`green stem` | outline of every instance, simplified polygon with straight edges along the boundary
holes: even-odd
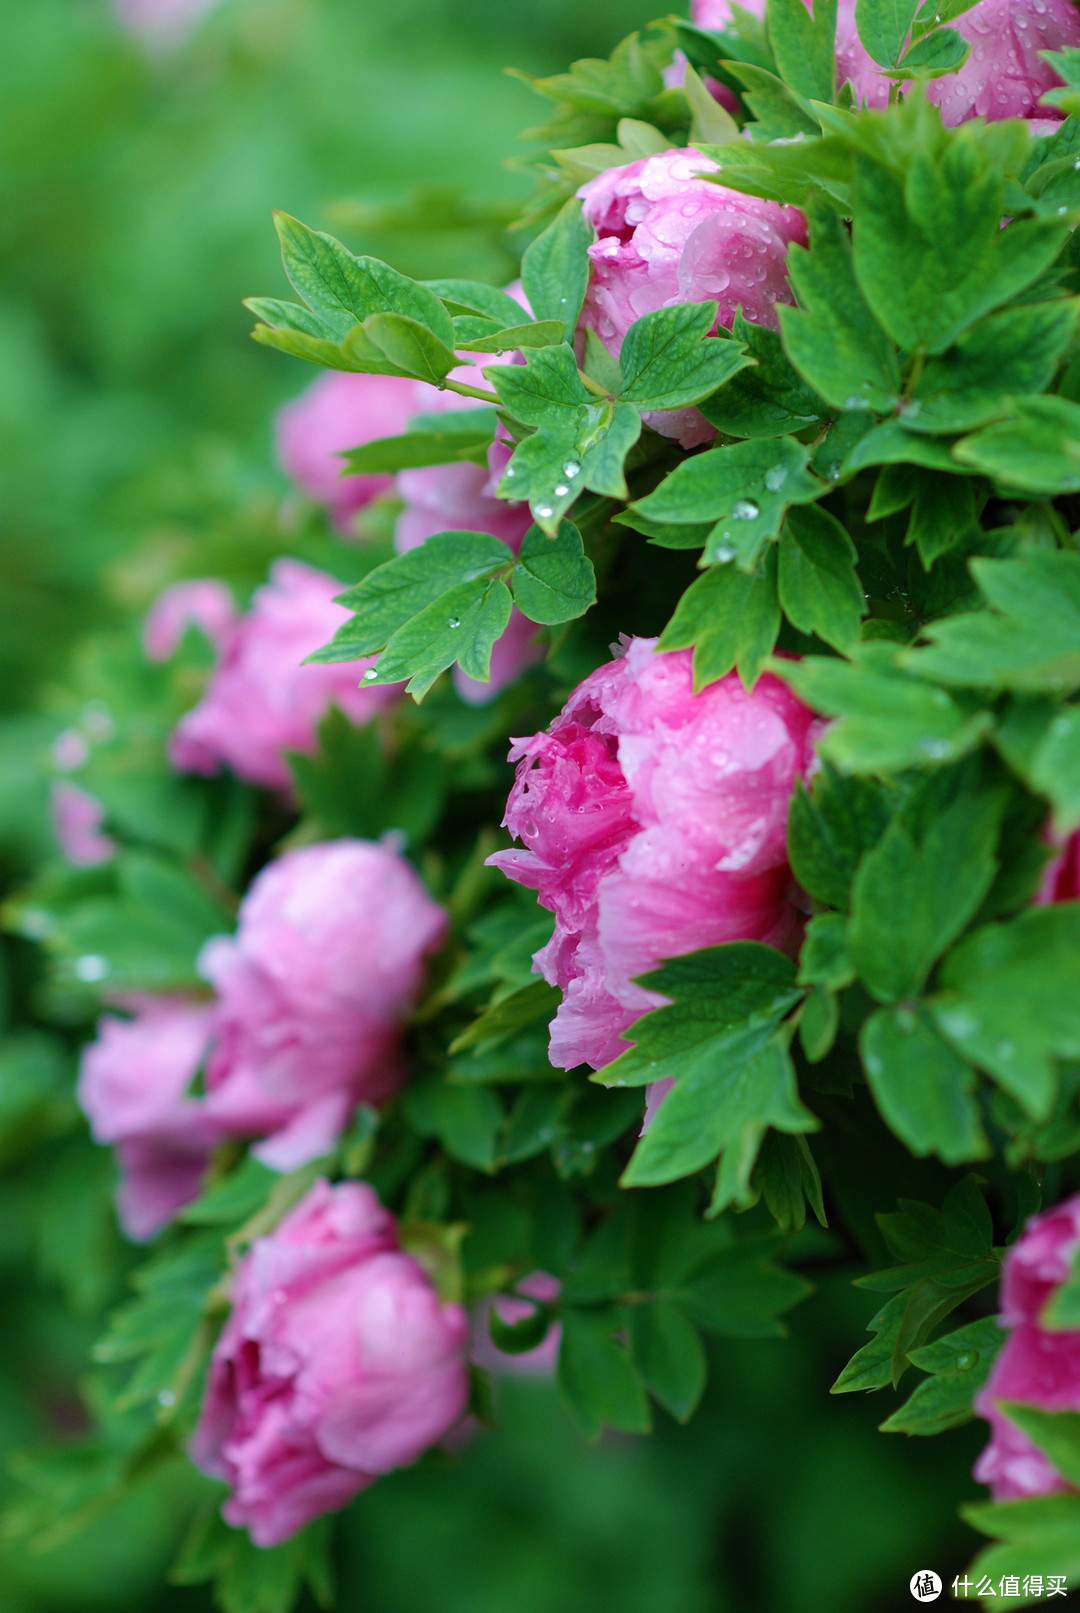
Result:
[[[484,402],[497,405],[500,400],[495,392],[474,388],[464,383],[456,382],[446,378],[441,384],[441,389],[448,389],[460,395],[478,399]]]

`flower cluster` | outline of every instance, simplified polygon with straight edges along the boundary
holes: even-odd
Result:
[[[84,1058],[78,1095],[98,1140],[116,1145],[123,1176],[119,1199],[120,1216],[131,1237],[149,1238],[198,1191],[211,1151],[226,1139],[261,1138],[254,1153],[274,1169],[288,1170],[330,1151],[356,1103],[383,1103],[401,1085],[400,1024],[421,982],[424,958],[441,940],[446,919],[405,860],[389,846],[345,839],[287,852],[258,875],[240,907],[236,936],[215,938],[204,949],[200,968],[217,993],[212,1003],[144,996],[119,1002],[131,1018],[106,1017]],[[202,1071],[204,1091],[194,1096],[191,1087]]]

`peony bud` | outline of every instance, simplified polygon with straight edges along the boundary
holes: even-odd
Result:
[[[333,664],[304,664],[304,657],[328,641],[350,614],[333,600],[344,588],[336,579],[294,560],[282,559],[273,564],[270,582],[256,592],[249,612],[236,625],[200,702],[180,720],[170,742],[170,760],[181,770],[210,774],[226,763],[240,778],[285,792],[291,785],[285,751],[311,752],[315,747],[317,726],[331,705],[337,705],[352,722],[363,723],[399,695],[398,686],[357,687],[372,658]]]
[[[422,981],[424,957],[440,943],[447,921],[409,864],[391,846],[342,838],[289,851],[258,874],[240,908],[236,936],[211,939],[201,954],[200,970],[217,990],[216,1043],[207,1068],[207,1112],[224,1135],[269,1137],[253,1151],[269,1166],[286,1171],[329,1151],[357,1103],[381,1103],[400,1086],[399,1025]]]
[[[593,329],[613,355],[618,355],[628,328],[646,313],[664,307],[715,299],[719,305],[718,323],[730,329],[737,307],[753,322],[777,328],[776,304],[793,302],[785,263],[790,242],[807,242],[805,217],[798,208],[750,197],[701,179],[702,174],[718,172],[718,165],[692,149],[666,151],[602,173],[581,188],[585,216],[597,233],[588,251],[593,266],[580,324]],[[711,439],[716,432],[696,409],[647,413],[644,418],[657,430],[689,447]]]
[[[503,821],[527,849],[498,852],[490,860],[510,877],[538,892],[540,903],[557,916],[552,941],[534,956],[534,967],[564,994],[551,1031],[550,1058],[557,1067],[604,1066],[626,1049],[620,1033],[663,998],[633,982],[665,959],[733,939],[754,939],[793,951],[802,929],[784,843],[788,806],[796,778],[808,768],[813,715],[778,679],[766,674],[749,695],[733,673],[694,695],[689,651],[657,654],[652,640],[632,639],[619,659],[596,670],[578,687],[548,731],[515,741],[510,760],[521,760]]]
[[[1032,1219],[1005,1258],[1001,1293],[1001,1324],[1007,1331],[1006,1341],[994,1364],[990,1377],[975,1399],[975,1408],[991,1424],[992,1439],[975,1466],[975,1478],[989,1485],[996,1501],[1055,1493],[1072,1488],[1047,1459],[997,1405],[1002,1401],[1015,1401],[1048,1411],[1080,1411],[1080,1330],[1051,1330],[1042,1325],[1042,1314],[1057,1288],[1069,1275],[1080,1240],[1080,1194]]]
[[[212,1007],[175,996],[140,996],[126,997],[120,1005],[132,1011],[130,1020],[107,1015],[99,1022],[97,1039],[84,1050],[77,1095],[97,1141],[116,1145],[121,1172],[117,1211],[124,1229],[136,1241],[148,1240],[196,1195],[218,1134],[200,1099],[187,1095],[208,1051],[213,1025]]]
[[[400,1250],[393,1218],[365,1183],[319,1181],[269,1236],[257,1239],[234,1273],[232,1311],[213,1354],[204,1406],[190,1448],[195,1465],[232,1487],[222,1515],[233,1527],[247,1527],[256,1545],[267,1548],[288,1538],[316,1516],[341,1507],[382,1474],[409,1464],[446,1434],[464,1413],[468,1397],[468,1320],[460,1305],[442,1302],[420,1264]]]

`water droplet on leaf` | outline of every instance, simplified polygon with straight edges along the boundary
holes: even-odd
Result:
[[[451,629],[458,629],[461,625],[461,619],[455,616],[448,617],[447,626]]]
[[[732,517],[739,520],[756,520],[760,515],[760,509],[757,503],[749,499],[740,499],[735,502],[732,508]]]
[[[787,479],[787,470],[781,466],[776,466],[767,471],[764,478],[765,486],[771,491],[777,491],[783,486]]]
[[[551,505],[537,505],[535,512],[538,518],[543,519],[550,518],[554,513]]]
[[[110,967],[107,959],[103,956],[95,954],[88,954],[77,959],[74,965],[74,971],[76,978],[85,983],[95,983],[104,980],[110,972]]]
[[[560,483],[555,487],[554,492],[555,496],[559,498],[566,496],[570,490],[567,484]]]
[[[363,681],[374,681],[378,676],[378,672],[376,668],[372,667],[366,670],[363,675]]]

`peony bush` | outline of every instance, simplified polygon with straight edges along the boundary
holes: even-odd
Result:
[[[493,1378],[554,1374],[567,1412],[587,1439],[691,1418],[707,1384],[711,1337],[773,1338],[824,1268],[877,1296],[837,1361],[833,1393],[882,1392],[884,1434],[949,1439],[966,1423],[989,1425],[965,1519],[990,1538],[970,1583],[1080,1574],[1080,725],[1080,253],[1080,15],[1070,0],[938,9],[873,0],[700,4],[535,87],[552,105],[522,226],[521,284],[413,279],[284,214],[276,222],[293,299],[251,297],[258,343],[322,370],[276,418],[282,517],[260,566],[183,565],[84,669],[50,753],[57,853],[9,906],[7,922],[39,951],[42,1014],[83,1034],[77,1099],[95,1142],[113,1154],[118,1222],[143,1263],[95,1356],[104,1375],[84,1453],[88,1506],[178,1455],[214,1482],[177,1574],[217,1580],[226,1613],[261,1613],[251,1584],[326,1598],[332,1515],[388,1472],[482,1434]],[[100,1412],[108,1387],[126,1409],[121,1431]]]

